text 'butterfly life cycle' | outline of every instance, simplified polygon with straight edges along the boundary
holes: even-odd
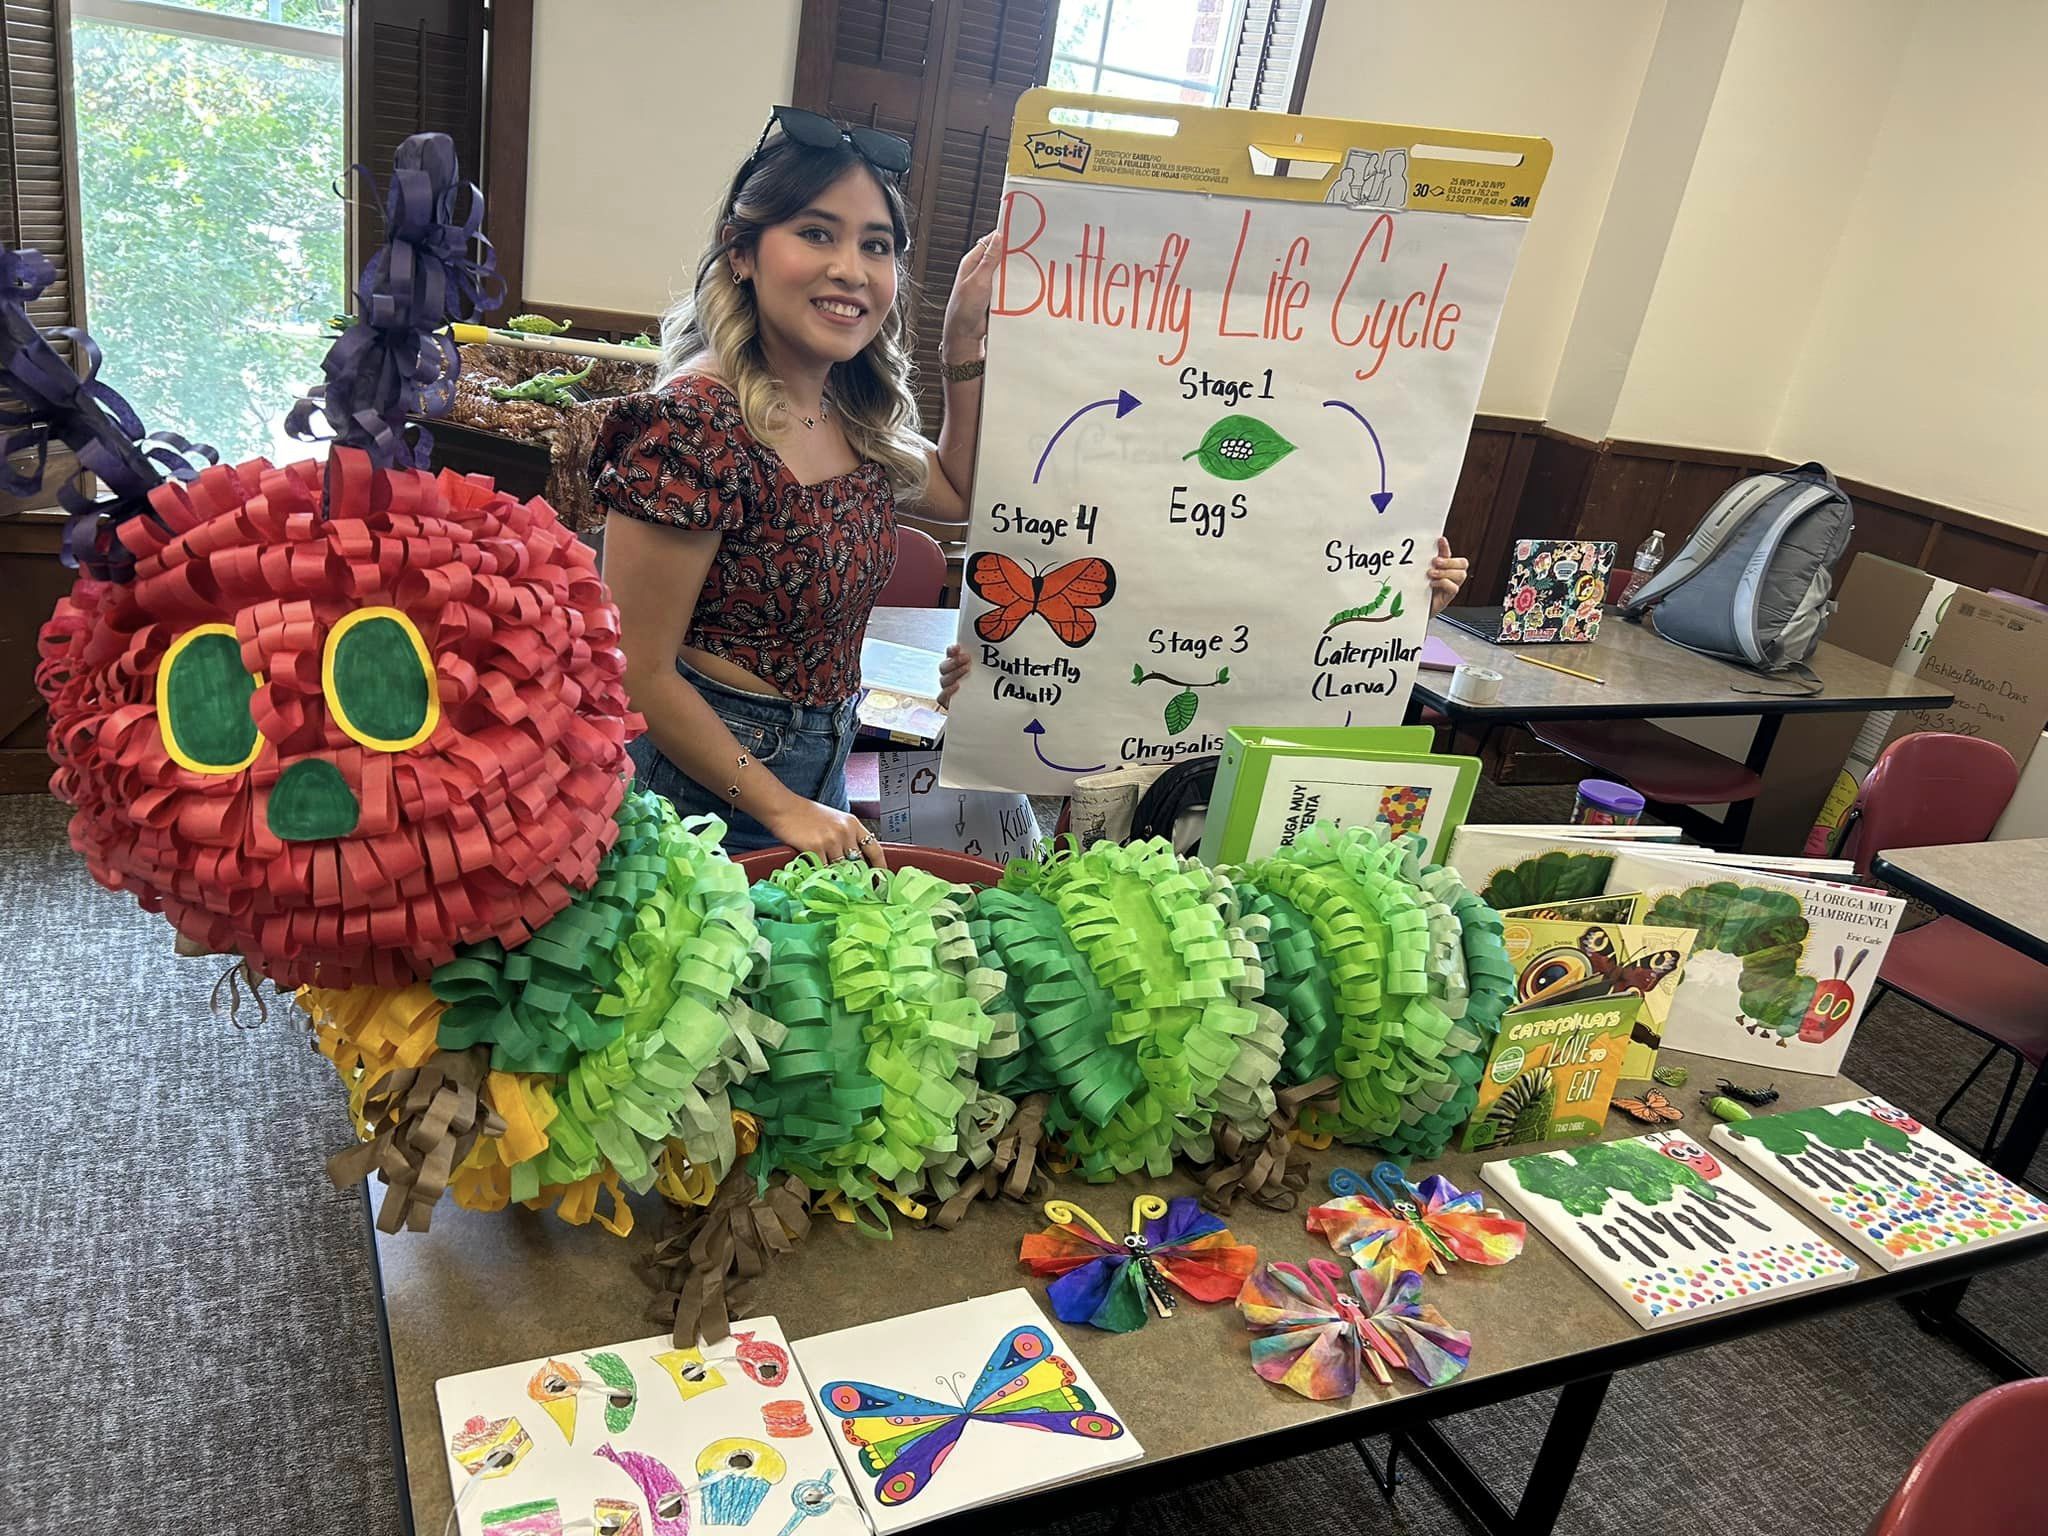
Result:
[[[1154,132],[1132,131],[1131,102],[1040,88],[1019,101],[1002,204],[960,634],[976,665],[952,706],[941,773],[948,786],[1065,794],[1076,775],[1218,753],[1230,724],[1393,724],[1404,709],[1428,620],[1426,569],[1445,521],[1512,268],[1551,157],[1546,140],[1146,102]]]

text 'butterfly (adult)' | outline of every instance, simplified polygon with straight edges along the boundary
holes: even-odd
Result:
[[[1097,1410],[1093,1397],[1078,1386],[1075,1369],[1055,1352],[1045,1330],[1027,1325],[1005,1334],[961,1403],[950,1403],[868,1383],[841,1380],[827,1383],[818,1394],[823,1407],[841,1420],[841,1433],[858,1450],[864,1468],[876,1475],[875,1496],[885,1507],[905,1504],[925,1488],[971,1423],[1008,1426],[1108,1441],[1125,1435],[1122,1423]]]

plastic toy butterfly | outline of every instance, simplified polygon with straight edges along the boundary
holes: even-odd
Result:
[[[1007,555],[985,551],[971,557],[964,572],[968,587],[995,608],[976,617],[975,632],[986,641],[1000,641],[1013,634],[1030,614],[1037,613],[1067,647],[1079,647],[1093,637],[1098,623],[1092,610],[1110,602],[1117,582],[1111,565],[1097,556],[1060,564],[1040,574]]]
[[[1682,1120],[1684,1114],[1656,1089],[1647,1089],[1640,1099],[1616,1097],[1612,1101],[1612,1107],[1625,1113],[1640,1123],[1653,1125]]]
[[[1451,1327],[1434,1307],[1418,1301],[1423,1278],[1412,1270],[1400,1271],[1387,1284],[1367,1270],[1351,1270],[1347,1292],[1345,1271],[1333,1261],[1315,1260],[1304,1269],[1288,1263],[1268,1263],[1251,1276],[1238,1300],[1239,1309],[1254,1337],[1251,1342],[1252,1368],[1264,1379],[1316,1400],[1347,1398],[1356,1390],[1362,1360],[1382,1385],[1392,1385],[1390,1366],[1405,1369],[1427,1386],[1441,1385],[1465,1371],[1471,1350],[1471,1335]]]
[[[885,1507],[905,1504],[922,1491],[970,1423],[1011,1426],[1106,1441],[1122,1437],[1127,1432],[1118,1420],[1096,1411],[1093,1397],[1075,1385],[1075,1368],[1053,1352],[1050,1336],[1038,1327],[1012,1329],[1001,1341],[961,1403],[948,1403],[862,1382],[837,1381],[826,1384],[819,1395],[824,1407],[842,1420],[841,1433],[858,1449],[863,1466],[877,1477],[875,1496]]]
[[[1116,1332],[1134,1331],[1146,1324],[1148,1301],[1163,1319],[1176,1311],[1175,1287],[1201,1303],[1232,1300],[1257,1263],[1257,1249],[1237,1243],[1221,1220],[1203,1211],[1195,1198],[1181,1197],[1168,1202],[1156,1195],[1141,1195],[1132,1202],[1129,1235],[1118,1241],[1086,1210],[1062,1200],[1047,1201],[1044,1210],[1053,1227],[1024,1238],[1019,1256],[1035,1275],[1057,1277],[1047,1291],[1058,1319]]]
[[[1461,1260],[1488,1265],[1505,1264],[1520,1254],[1526,1239],[1526,1224],[1485,1209],[1480,1192],[1463,1192],[1441,1175],[1430,1176],[1418,1187],[1409,1183],[1397,1165],[1383,1161],[1374,1168],[1369,1184],[1350,1168],[1333,1170],[1329,1182],[1336,1199],[1309,1210],[1306,1230],[1327,1236],[1333,1248],[1359,1266],[1373,1269],[1383,1282],[1402,1270],[1444,1272],[1444,1262]]]

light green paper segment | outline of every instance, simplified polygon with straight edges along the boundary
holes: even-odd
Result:
[[[1019,1047],[1014,1016],[1001,1006],[1009,985],[1001,970],[984,962],[961,906],[966,892],[918,869],[879,875],[852,865],[801,861],[754,887],[753,900],[773,953],[762,1000],[789,1030],[766,1075],[751,1081],[741,1101],[763,1119],[762,1167],[794,1171],[815,1189],[842,1194],[880,1231],[890,1220],[879,1191],[914,1199],[950,1197],[968,1171],[986,1164],[1012,1101],[983,1090],[977,1075],[983,1061],[1012,1057]]]

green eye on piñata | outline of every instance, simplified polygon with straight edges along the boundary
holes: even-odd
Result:
[[[165,655],[158,673],[157,712],[164,749],[181,767],[204,774],[230,774],[250,767],[263,744],[250,711],[250,701],[259,682],[244,668],[234,626],[222,623],[201,625],[177,637]]]
[[[323,658],[323,691],[335,720],[351,739],[376,751],[397,752],[410,749],[430,737],[441,716],[433,663],[422,636],[409,618],[396,608],[370,607],[348,614],[330,630]]]

